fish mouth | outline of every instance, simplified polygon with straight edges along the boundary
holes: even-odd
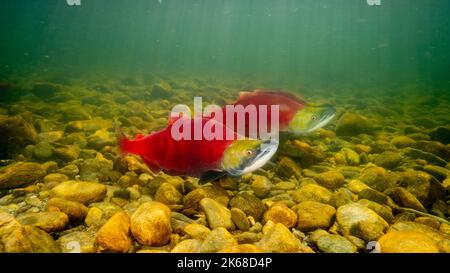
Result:
[[[244,174],[252,172],[264,166],[272,157],[276,152],[278,148],[279,142],[273,138],[268,140],[264,140],[262,144],[261,144],[255,157],[254,157],[249,161],[244,164],[241,168],[232,170],[229,171],[230,175],[235,176],[240,176]]]
[[[336,115],[336,109],[335,107],[330,105],[325,105],[327,106],[322,106],[319,108],[323,108],[323,109],[319,116],[320,116],[318,120],[313,125],[310,129],[306,130],[306,133],[310,133],[314,131],[327,125]]]

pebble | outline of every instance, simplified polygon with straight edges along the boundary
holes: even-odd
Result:
[[[65,181],[69,180],[69,179],[66,175],[58,173],[53,173],[46,175],[43,179],[44,183],[55,185]]]
[[[339,229],[343,235],[350,235],[355,236],[364,240],[367,242],[377,240],[381,236],[382,236],[389,226],[389,224],[380,216],[370,209],[360,204],[356,203],[352,203],[339,207],[336,212],[336,219]]]
[[[370,188],[368,188],[363,190],[358,193],[358,198],[361,199],[366,199],[380,204],[384,204],[388,203],[389,199],[389,197],[385,194],[383,193]]]
[[[7,189],[14,188],[31,184],[41,179],[46,175],[46,171],[44,169],[41,165],[37,163],[25,162],[19,162],[7,166],[0,169],[0,189]]]
[[[262,236],[262,234],[260,233],[246,232],[242,232],[244,233],[237,234],[235,235],[235,239],[237,240],[239,244],[252,244],[261,240]]]
[[[395,187],[392,192],[392,196],[396,203],[403,207],[410,208],[423,212],[427,212],[426,210],[419,200],[411,193],[406,189],[401,187]]]
[[[348,165],[353,166],[358,166],[360,163],[360,157],[358,153],[353,150],[349,148],[342,148],[340,152],[343,154],[346,161]]]
[[[82,231],[76,231],[63,235],[58,238],[57,242],[62,253],[93,253],[97,250],[95,250],[94,234],[88,232]]]
[[[365,117],[357,114],[347,112],[343,114],[337,122],[336,129],[336,134],[339,136],[353,136],[364,133],[371,133],[373,129],[372,122]]]
[[[284,225],[288,228],[291,228],[295,226],[297,222],[297,214],[292,210],[282,203],[274,203],[264,214],[264,219],[266,222],[271,221],[275,223],[280,223]]]
[[[375,212],[389,223],[392,223],[394,219],[393,212],[392,214],[392,210],[389,206],[385,205],[382,205],[372,201],[365,199],[362,199],[358,200],[358,203],[374,211]]]
[[[392,144],[398,148],[402,148],[411,147],[415,144],[415,140],[414,140],[407,136],[396,136],[398,137],[394,137],[391,141]]]
[[[446,190],[439,181],[429,174],[425,172],[413,170],[408,170],[401,173],[399,178],[400,180],[407,190],[417,198],[424,207],[431,205],[438,200],[444,200],[446,195]]]
[[[382,253],[439,253],[439,249],[433,240],[426,235],[422,233],[415,231],[394,231],[386,234],[381,237],[378,242],[380,245],[380,249]]]
[[[354,193],[357,194],[363,190],[368,189],[370,189],[371,188],[359,180],[355,179],[352,180],[350,180],[347,184],[347,188]]]
[[[73,164],[67,164],[67,165],[57,171],[57,172],[66,176],[70,178],[70,179],[74,179],[79,173],[79,169],[77,165]]]
[[[58,147],[53,150],[54,153],[57,158],[63,161],[68,162],[78,159],[78,158],[80,155],[80,150],[77,146],[73,145],[69,145],[71,146]]]
[[[335,208],[329,205],[313,201],[304,201],[292,208],[297,212],[298,217],[297,228],[301,231],[305,232],[312,231],[318,229],[328,229],[332,224],[335,216],[336,210]]]
[[[414,222],[429,226],[430,227],[434,229],[439,230],[440,224],[440,223],[437,219],[429,217],[417,217],[414,221]]]
[[[448,163],[445,160],[438,156],[428,152],[425,152],[421,150],[413,148],[405,148],[403,152],[405,153],[403,154],[413,159],[422,159],[426,161],[431,164],[434,164],[440,166],[444,166]]]
[[[283,156],[278,163],[276,171],[279,176],[283,178],[287,178],[288,179],[292,177],[299,178],[301,177],[301,170],[297,163],[288,157],[284,156]]]
[[[163,183],[158,189],[156,192],[155,197],[155,201],[157,201],[163,203],[167,205],[172,205],[181,204],[183,196],[182,195],[172,184],[168,183]]]
[[[343,186],[345,178],[339,171],[329,171],[316,175],[314,178],[317,182],[320,185],[326,188],[331,189],[336,189],[342,186]]]
[[[265,252],[272,253],[299,252],[302,252],[303,248],[300,242],[289,230],[286,226],[280,223],[274,223],[270,221],[266,223],[263,229],[263,236],[261,240],[254,244],[258,247]]]
[[[118,212],[109,219],[98,231],[95,237],[95,241],[97,248],[98,252],[119,252],[126,253],[131,249],[132,245],[132,240],[130,236],[130,219],[128,215],[124,212]]]
[[[426,165],[425,167],[424,165],[424,170],[437,178],[442,181],[443,180],[450,176],[450,170],[446,168],[438,166],[430,165]]]
[[[23,225],[29,225],[40,228],[46,232],[53,232],[63,230],[66,226],[68,224],[69,220],[68,216],[64,213],[60,212],[41,212],[37,213],[27,213],[19,215],[16,219]]]
[[[49,253],[53,253],[60,252],[59,246],[49,234],[39,228],[33,226],[20,224],[13,216],[7,213],[0,211],[0,249],[6,253],[22,253],[26,252]]]
[[[103,225],[106,220],[106,219],[103,218],[104,214],[102,210],[96,207],[91,207],[93,208],[89,208],[88,212],[85,218],[85,224],[89,227],[98,227],[102,225]]]
[[[73,180],[69,180],[61,183],[52,189],[51,192],[53,196],[58,197],[69,200],[79,202],[84,204],[88,204],[102,200],[106,195],[106,186],[102,184],[93,182],[77,181]]]
[[[434,242],[441,252],[446,253],[450,253],[450,239],[447,234],[441,232],[426,225],[414,222],[406,221],[400,221],[402,222],[397,222],[389,228],[389,232],[396,231],[415,231],[421,233],[425,235],[429,238],[434,241]]]
[[[52,208],[56,208],[67,215],[71,221],[75,221],[75,222],[84,220],[88,212],[88,208],[84,205],[82,203],[71,201],[64,199],[55,197],[55,198],[50,199],[47,203],[47,210],[52,210]]]
[[[229,194],[222,188],[217,186],[203,186],[194,190],[193,190],[183,197],[183,202],[185,209],[192,209],[197,211],[200,209],[199,204],[202,199],[206,197],[213,199],[227,207],[230,200]]]
[[[131,224],[130,229],[133,236],[137,241],[144,245],[153,246],[161,246],[166,244],[169,242],[172,231],[171,224],[171,211],[167,206],[159,202],[153,201],[141,204],[131,217]]]
[[[202,244],[199,250],[199,252],[204,253],[213,253],[218,252],[228,246],[233,246],[237,245],[237,241],[235,239],[232,234],[229,233],[226,229],[222,227],[218,227],[218,228],[212,230],[205,239]]]
[[[327,253],[356,253],[357,249],[355,245],[351,243],[348,239],[339,235],[336,235],[329,234],[321,236],[320,237],[317,241],[316,245],[322,252]]]
[[[239,230],[246,231],[248,231],[250,228],[250,223],[245,213],[241,210],[237,208],[232,208],[230,212],[231,212],[231,217],[233,222]]]
[[[353,202],[353,195],[351,191],[349,189],[345,188],[340,188],[335,191],[334,191],[330,200],[329,204],[336,208]]]
[[[192,238],[195,239],[202,240],[206,238],[207,236],[211,231],[211,230],[203,225],[198,224],[194,223],[190,223],[192,224],[188,224],[184,227],[183,231]]]
[[[200,201],[200,205],[201,209],[206,215],[207,220],[210,228],[213,229],[220,227],[223,227],[229,230],[234,230],[235,226],[231,218],[231,213],[229,209],[218,202],[209,198],[205,198]]]
[[[394,185],[389,173],[384,168],[375,166],[371,166],[366,168],[362,171],[361,176],[357,179],[359,180],[368,186],[374,189],[382,192],[388,188],[393,187]]]
[[[375,165],[388,169],[394,169],[398,166],[402,159],[402,157],[399,153],[391,151],[386,151],[376,156],[373,162]]]
[[[52,157],[53,153],[53,146],[47,142],[40,142],[34,146],[32,150],[33,156],[36,159],[41,162],[44,161],[48,160]]]
[[[300,203],[304,201],[314,201],[322,203],[327,204],[329,203],[332,196],[332,194],[329,190],[324,187],[318,185],[312,184],[306,184],[292,194],[293,199],[296,203]]]
[[[241,192],[243,193],[239,193],[230,200],[230,204],[229,204],[231,208],[238,208],[244,212],[247,216],[249,216],[253,217],[256,221],[260,221],[265,211],[265,207],[261,200],[253,195],[246,192]]]
[[[176,245],[174,247],[171,251],[171,253],[198,253],[202,245],[202,241],[199,239],[187,239],[180,242]]]
[[[260,175],[252,175],[252,178],[251,187],[254,193],[258,198],[262,198],[266,197],[271,190],[273,186],[269,179],[267,177]]]

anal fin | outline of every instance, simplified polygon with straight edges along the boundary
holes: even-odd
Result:
[[[141,156],[142,159],[152,172],[156,174],[157,173],[161,171],[161,168],[159,166],[149,159],[147,157]]]

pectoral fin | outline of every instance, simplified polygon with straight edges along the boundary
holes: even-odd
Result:
[[[201,175],[200,179],[199,180],[199,184],[204,184],[210,182],[216,181],[223,177],[224,177],[228,174],[227,173],[222,171],[210,170]]]

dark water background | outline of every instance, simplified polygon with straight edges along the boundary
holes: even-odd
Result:
[[[370,6],[363,0],[164,0],[160,3],[156,0],[81,0],[81,6],[68,6],[65,0],[2,0],[0,6],[0,78],[6,78],[12,75],[63,75],[67,77],[94,76],[98,74],[122,77],[150,74],[181,75],[219,79],[241,78],[268,82],[274,86],[288,83],[300,86],[312,86],[336,90],[340,88],[377,88],[381,90],[403,85],[422,86],[426,91],[448,90],[450,76],[450,0],[381,0],[381,6]]]

